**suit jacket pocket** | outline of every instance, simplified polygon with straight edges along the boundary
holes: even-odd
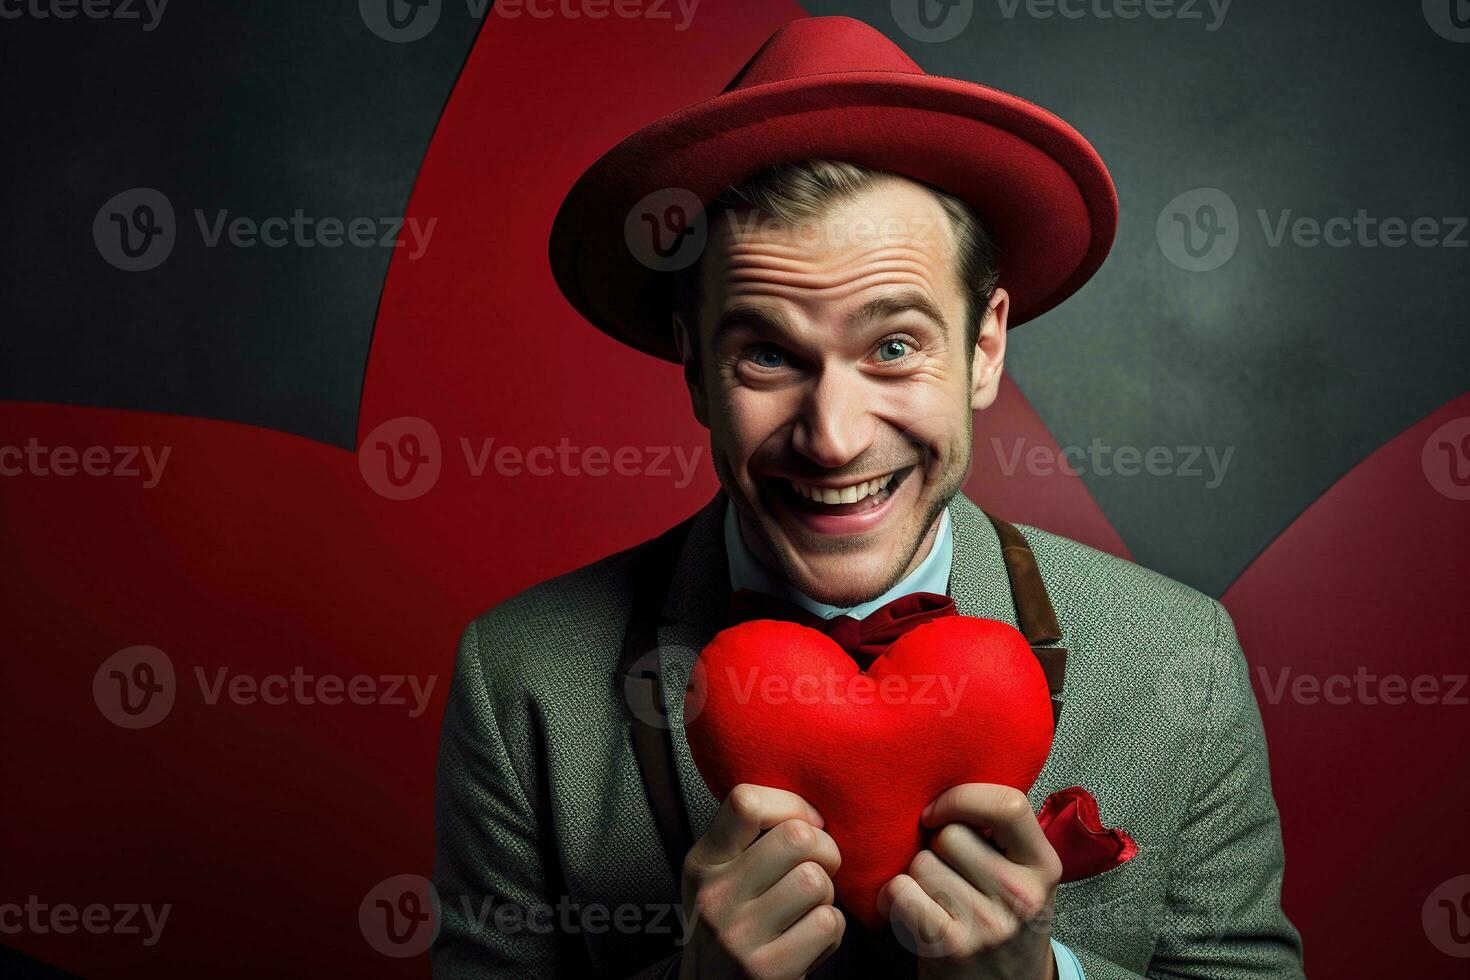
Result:
[[[1053,933],[1056,939],[1074,950],[1090,951],[1137,973],[1144,973],[1159,935],[1167,925],[1162,880],[1148,861],[1148,855],[1142,851],[1131,860],[1100,874],[1059,885],[1057,889]]]

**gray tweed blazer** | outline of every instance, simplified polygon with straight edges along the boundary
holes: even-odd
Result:
[[[1059,886],[1053,935],[1079,955],[1088,980],[1140,977],[1243,978],[1302,976],[1300,937],[1279,908],[1283,853],[1259,715],[1232,623],[1218,602],[1170,579],[1053,534],[1021,525],[1034,553],[1069,649],[1062,713],[1051,752],[1030,796],[1035,807],[1057,789],[1079,784],[1094,792],[1107,825],[1127,828],[1140,847],[1138,857],[1106,873]],[[645,543],[528,589],[478,617],[464,631],[442,733],[437,777],[435,881],[443,922],[431,955],[435,977],[658,977],[670,971],[682,931],[677,874],[662,851],[632,748],[618,660],[630,606],[634,564]],[[722,626],[729,589],[722,533],[724,494],[718,493],[694,518],[662,608],[658,653],[682,794],[695,836],[701,835],[718,807],[694,766],[682,734],[682,694],[695,655]],[[950,503],[955,550],[949,590],[961,613],[1017,623],[996,532],[976,504],[959,494]],[[914,957],[894,934],[868,932],[851,919],[841,949],[814,977],[913,976]]]

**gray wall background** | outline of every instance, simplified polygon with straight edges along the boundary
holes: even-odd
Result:
[[[1139,562],[1217,594],[1314,499],[1374,449],[1470,386],[1470,238],[1466,162],[1470,147],[1470,30],[1452,31],[1452,4],[1470,19],[1464,0],[1384,2],[1329,0],[1234,0],[1219,19],[1204,0],[1157,4],[1174,17],[1102,18],[1127,0],[1061,0],[1071,19],[1054,4],[983,0],[953,5],[949,31],[969,12],[969,22],[953,39],[921,42],[898,25],[915,0],[812,1],[810,13],[855,15],[882,29],[927,71],[994,85],[1055,111],[1089,138],[1111,169],[1120,197],[1121,225],[1114,251],[1100,273],[1075,299],[1012,335],[1008,367],[1062,446],[1207,447],[1234,451],[1219,487],[1207,490],[1205,478],[1083,475]],[[1176,196],[1197,188],[1221,189],[1238,209],[1236,253],[1212,271],[1186,271],[1168,260],[1155,232],[1159,216]],[[1287,210],[1296,217],[1435,218],[1447,238],[1458,224],[1459,247],[1296,246],[1289,235],[1273,248],[1258,219],[1262,209],[1273,231]]]

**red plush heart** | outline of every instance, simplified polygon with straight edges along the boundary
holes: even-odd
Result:
[[[999,783],[1028,791],[1046,760],[1054,733],[1046,676],[1023,636],[1011,625],[988,619],[952,615],[918,626],[901,637],[863,673],[842,648],[820,631],[787,622],[756,619],[721,631],[700,654],[686,692],[685,724],[692,757],[712,793],[720,799],[741,782],[791,790],[821,812],[843,858],[834,883],[839,902],[869,928],[883,927],[875,896],[887,880],[904,871],[924,843],[919,814],[932,799],[951,786],[969,782]]]

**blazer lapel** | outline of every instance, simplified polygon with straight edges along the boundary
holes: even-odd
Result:
[[[719,807],[695,766],[684,733],[684,694],[696,657],[725,624],[730,591],[723,525],[727,497],[721,490],[694,518],[682,551],[677,560],[661,610],[662,621],[657,630],[660,675],[675,762],[677,780],[695,839],[702,835]]]
[[[981,509],[961,493],[956,493],[949,505],[954,541],[949,593],[961,615],[990,618],[1017,626],[1015,607],[998,537],[989,519]]]

